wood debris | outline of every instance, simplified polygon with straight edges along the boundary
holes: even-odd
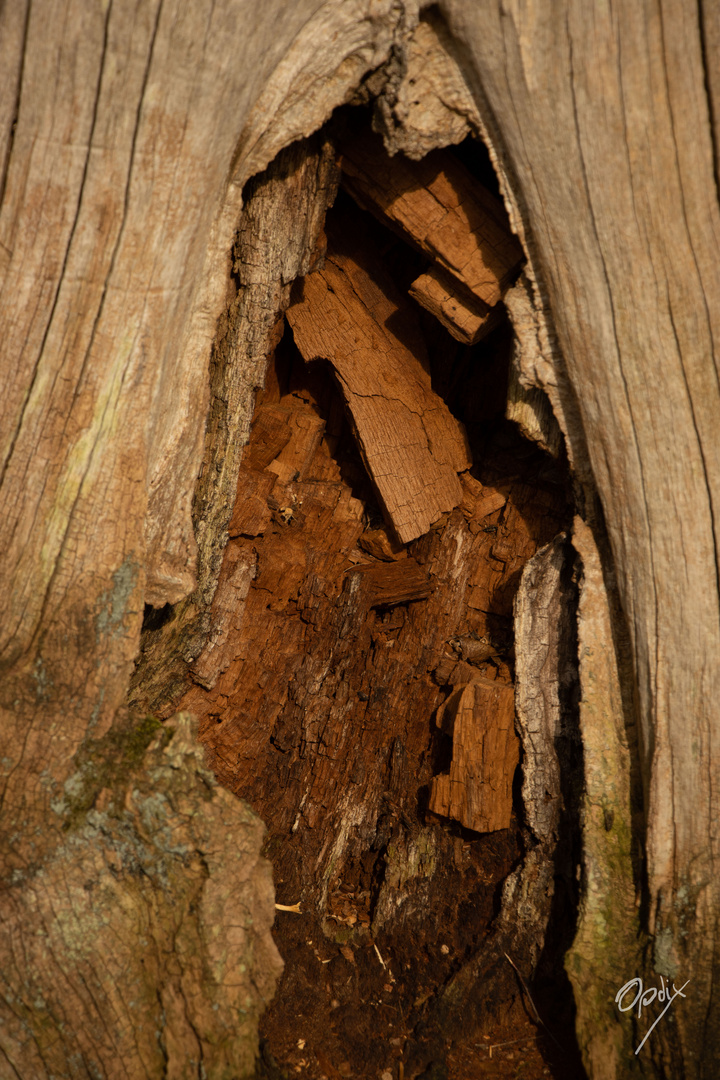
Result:
[[[498,321],[497,307],[491,308],[476,298],[459,290],[450,277],[437,267],[432,267],[420,276],[410,285],[409,294],[435,316],[438,320],[455,339],[465,344],[474,344],[492,330]]]
[[[514,729],[514,692],[511,685],[478,677],[471,683],[456,690],[438,711],[436,724],[453,738],[453,757],[449,772],[433,778],[429,806],[432,812],[458,820],[464,827],[480,832],[491,832],[509,827],[512,809],[512,781],[519,759],[519,741]]]
[[[427,574],[413,558],[391,562],[371,563],[354,567],[348,574],[351,584],[365,593],[368,607],[389,607],[427,598],[434,588]]]
[[[348,255],[330,254],[323,269],[305,277],[302,292],[286,313],[298,348],[306,361],[325,359],[333,365],[349,409],[361,454],[376,486],[386,512],[401,541],[406,543],[425,533],[435,520],[462,501],[462,489],[456,473],[469,467],[470,459],[464,432],[441,399],[433,392],[426,366],[395,331],[392,318],[400,313],[400,305],[394,302],[386,284],[381,290],[358,260]]]
[[[369,134],[351,140],[343,147],[343,183],[356,202],[383,219],[434,261],[436,267],[413,284],[413,295],[447,325],[460,340],[478,340],[484,328],[477,318],[498,303],[521,263],[524,254],[516,237],[509,231],[503,207],[494,196],[476,181],[454,155],[445,149],[432,152],[416,163],[400,155],[388,158],[378,137]]]

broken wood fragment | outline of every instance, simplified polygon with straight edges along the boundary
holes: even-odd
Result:
[[[262,469],[267,468],[279,461],[286,468],[272,469],[284,480],[305,480],[325,430],[325,422],[309,408],[294,408],[279,404],[271,404],[257,408],[253,421],[253,433],[255,437],[247,455],[246,463],[249,468]]]
[[[469,684],[458,688],[438,710],[436,724],[453,739],[453,757],[449,772],[432,778],[429,808],[434,813],[459,821],[464,827],[480,832],[489,832],[509,828],[512,809],[512,786],[515,769],[519,761],[519,741],[514,729],[514,691],[511,685],[478,677]]]
[[[403,544],[425,533],[436,519],[462,501],[462,489],[456,473],[470,467],[469,453],[463,429],[431,387],[430,377],[419,358],[394,331],[394,317],[400,310],[356,260],[347,255],[330,254],[323,269],[305,278],[302,292],[286,313],[297,345],[305,360],[326,359],[333,365],[351,415],[361,453],[388,517]]]
[[[390,563],[374,563],[358,565],[348,572],[348,577],[355,577],[361,590],[366,593],[368,607],[387,607],[427,598],[433,590],[433,585],[426,571],[422,569],[414,559],[408,558]]]
[[[411,162],[401,155],[388,158],[378,137],[367,135],[348,142],[343,148],[343,184],[357,202],[392,226],[430,257],[476,298],[492,308],[500,299],[524,256],[517,238],[508,230],[503,207],[465,168],[449,151],[434,151],[418,162]]]
[[[490,332],[497,323],[499,314],[497,307],[491,308],[465,291],[458,288],[451,277],[438,268],[433,266],[414,281],[409,288],[409,294],[436,318],[455,339],[465,344],[475,344]]]
[[[266,530],[271,518],[271,512],[267,502],[276,482],[276,477],[273,473],[243,468],[239,473],[237,489],[237,495],[232,517],[228,527],[228,534],[230,538],[242,535],[253,537],[260,535]]]
[[[372,556],[383,561],[392,561],[405,555],[405,548],[390,536],[387,529],[383,528],[376,529],[366,529],[358,541],[358,545],[363,551]]]

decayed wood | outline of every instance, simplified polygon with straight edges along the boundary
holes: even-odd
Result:
[[[647,816],[647,927],[656,941],[647,983],[658,986],[660,977],[692,978],[692,993],[675,1012],[675,1026],[660,1022],[652,1037],[679,1074],[694,1078],[707,1074],[720,1057],[720,1016],[716,998],[717,928],[720,909],[720,770],[717,703],[720,698],[718,535],[720,495],[720,391],[716,359],[720,352],[720,209],[717,196],[718,113],[709,108],[708,88],[717,101],[718,39],[708,3],[697,7],[680,2],[601,8],[572,0],[562,8],[495,4],[475,6],[447,0],[442,7],[478,73],[484,96],[477,100],[503,158],[532,240],[534,269],[550,308],[604,511],[633,660]]]
[[[507,964],[506,953],[519,959],[529,979],[535,973],[544,948],[553,904],[561,904],[561,911],[573,911],[577,841],[573,811],[580,797],[578,768],[580,752],[574,696],[577,685],[576,598],[573,583],[573,554],[563,533],[532,555],[525,565],[514,601],[515,653],[516,659],[514,692],[516,723],[522,746],[522,794],[526,832],[524,857],[503,884],[501,912],[483,949],[449,981],[438,1002],[438,1016],[445,1032],[456,1030],[465,1022],[469,1002],[482,996],[481,982],[482,954],[494,956],[498,963]]]
[[[393,562],[358,566],[348,573],[348,584],[351,592],[357,589],[364,593],[369,607],[387,607],[427,598],[433,590],[433,586],[427,575],[413,558],[408,558]]]
[[[515,285],[507,291],[504,300],[514,331],[506,410],[507,417],[517,423],[525,435],[535,441],[554,457],[558,457],[564,445],[571,466],[582,484],[589,492],[594,487],[576,401],[570,388],[562,357],[549,332],[549,314],[540,303],[537,286],[533,287],[529,272],[523,272]]]
[[[453,337],[465,344],[475,344],[491,330],[497,321],[496,308],[489,308],[481,302],[470,298],[465,292],[458,289],[446,273],[432,266],[427,272],[419,276],[410,286],[409,294],[434,315]]]
[[[463,288],[490,308],[498,302],[523,256],[521,246],[506,226],[506,215],[497,200],[469,175],[464,166],[447,151],[434,151],[420,162],[411,163],[399,155],[388,159],[378,138],[368,135],[348,140],[343,147],[343,183],[359,204],[380,215],[428,255]]]
[[[391,157],[399,152],[416,161],[437,148],[460,143],[471,133],[470,119],[475,120],[476,109],[466,77],[453,53],[453,42],[443,18],[434,7],[421,11],[420,21],[405,45],[403,63],[399,71],[394,71],[375,102],[374,122],[382,129],[384,143]]]
[[[509,828],[512,810],[512,787],[514,774],[519,760],[519,741],[514,729],[514,694],[511,686],[479,677],[468,685],[458,688],[437,712],[436,724],[453,739],[453,756],[449,772],[432,778],[429,809],[435,813],[455,819],[467,828],[480,832],[488,832]]]
[[[431,783],[434,770],[430,717],[455,689],[479,677],[510,687],[509,639],[495,645],[499,625],[509,627],[518,568],[557,528],[563,513],[563,493],[555,487],[510,481],[501,492],[485,474],[483,482],[463,473],[462,506],[403,552],[386,540],[373,556],[380,529],[364,527],[364,504],[352,497],[350,459],[335,460],[331,454],[349,453],[350,431],[334,427],[339,390],[295,353],[285,392],[272,371],[256,416],[288,410],[325,419],[328,426],[304,481],[285,480],[274,471],[241,466],[237,500],[266,499],[269,511],[261,534],[239,536],[228,545],[215,603],[226,604],[224,583],[243,552],[255,552],[258,567],[225,653],[233,658],[212,687],[197,683],[182,699],[183,706],[201,717],[201,735],[213,768],[226,786],[248,798],[266,817],[277,840],[278,874],[304,894],[322,919],[354,919],[359,926],[371,924],[370,895],[348,907],[339,880],[357,873],[352,867],[372,864],[397,829],[387,821],[402,815],[412,823],[406,844],[417,846],[417,786]],[[394,884],[388,872],[388,895],[379,907],[387,929],[401,923],[411,932],[428,915],[421,905],[401,911],[409,886]],[[245,460],[256,465],[254,438],[267,448],[263,425],[255,422]],[[433,843],[442,847],[443,826],[436,822]],[[513,556],[496,557],[510,537]]]
[[[327,206],[335,195],[337,176],[334,149],[325,139],[316,139],[294,144],[246,187],[244,209],[233,251],[238,284],[228,299],[228,309],[219,326],[210,366],[211,395],[205,440],[205,461],[194,493],[193,510],[198,545],[197,588],[185,601],[175,607],[173,619],[144,638],[130,696],[131,705],[151,711],[179,694],[190,681],[189,668],[206,640],[224,636],[225,604],[212,608],[236,494],[239,465],[249,432],[254,394],[263,381],[267,360],[283,331],[282,316],[295,275],[308,272],[321,256],[318,240]],[[255,417],[259,432],[253,464],[262,468],[271,461],[287,480],[304,467],[318,433],[312,417],[302,419],[308,427],[304,435],[292,427],[297,422],[290,413],[270,409]],[[262,520],[264,507],[254,504]],[[245,528],[258,527],[249,519]],[[281,454],[287,445],[289,458]],[[200,678],[212,678],[210,670]]]
[[[548,396],[539,386],[525,387],[520,379],[516,365],[512,363],[509,372],[506,417],[516,423],[525,437],[536,442],[553,457],[558,458],[563,444],[563,436],[556,419]]]
[[[440,515],[460,503],[463,494],[457,474],[471,465],[463,432],[441,399],[432,390],[429,376],[420,360],[393,331],[393,317],[398,315],[399,307],[352,256],[329,253],[324,268],[304,278],[301,296],[291,304],[287,314],[297,345],[306,360],[327,359],[334,366],[349,408],[363,458],[380,494],[384,509],[403,543],[422,535]]]
[[[211,595],[233,501],[237,464],[258,376],[254,347],[228,350],[225,378],[215,383],[227,423],[202,472],[212,495],[193,524],[191,512],[208,417],[208,360],[217,325],[234,293],[229,278],[244,186],[263,147],[269,156],[304,133],[292,130],[297,104],[311,132],[345,99],[350,84],[387,57],[402,12],[334,4],[334,20],[307,0],[266,5],[248,24],[229,0],[187,5],[150,0],[104,5],[23,1],[0,5],[0,316],[3,377],[0,431],[2,802],[0,932],[2,1067],[13,1076],[140,1075],[252,1074],[258,1013],[271,995],[279,964],[270,934],[273,889],[259,851],[263,829],[247,808],[217,789],[200,764],[190,728],[143,757],[144,734],[126,721],[127,684],[137,654],[144,604],[177,604],[196,587],[196,554]],[[93,807],[104,783],[118,812],[107,813],[107,794]],[[292,208],[292,233],[298,233],[297,199]],[[183,653],[183,634],[166,641]],[[294,64],[281,63],[296,48]]]

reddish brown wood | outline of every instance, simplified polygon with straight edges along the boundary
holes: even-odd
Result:
[[[385,562],[356,567],[346,575],[349,590],[363,592],[370,607],[389,607],[415,600],[425,600],[433,590],[433,586],[428,576],[412,557],[393,562]]]
[[[488,832],[509,828],[512,811],[512,787],[514,773],[519,760],[519,741],[514,728],[514,697],[512,686],[478,677],[468,684],[457,689],[437,712],[437,726],[453,738],[453,757],[449,772],[437,776],[432,780],[429,807],[432,812],[458,820],[463,826],[479,832]]]
[[[418,162],[411,162],[401,154],[388,158],[378,137],[367,134],[347,140],[343,148],[343,184],[359,204],[384,218],[456,280],[459,287],[490,307],[497,303],[523,258],[522,248],[508,228],[504,208],[485,188],[474,180],[460,162],[448,151],[436,150]]]
[[[497,309],[489,307],[481,301],[468,295],[466,291],[459,288],[449,275],[436,267],[432,267],[420,276],[410,285],[409,294],[433,315],[455,339],[465,344],[475,344],[485,336],[497,322]]]
[[[393,318],[399,314],[399,303],[380,288],[363,266],[351,256],[336,253],[328,257],[325,268],[305,278],[301,294],[287,312],[300,353],[309,361],[321,358],[331,362],[337,374],[352,417],[361,453],[378,491],[388,517],[403,543],[421,536],[441,514],[459,504],[462,492],[456,473],[471,465],[464,433],[443,402],[431,389],[430,378],[422,361],[395,332]]]
[[[337,428],[339,394],[291,350],[291,374],[269,380],[272,406],[298,414],[290,426],[301,432],[311,416],[325,421],[326,429],[305,480],[288,481],[267,469],[241,468],[238,500],[265,499],[267,512],[262,534],[237,536],[229,542],[213,609],[228,605],[238,567],[255,558],[257,571],[229,638],[218,643],[225,667],[212,687],[197,684],[181,701],[201,718],[200,733],[213,767],[223,784],[249,799],[283,843],[277,866],[281,902],[295,902],[300,896],[323,917],[349,918],[340,881],[355,876],[366,899],[353,901],[356,922],[370,924],[370,871],[382,850],[388,815],[405,815],[411,835],[418,826],[418,795],[442,769],[433,715],[454,690],[480,677],[510,688],[512,604],[519,569],[540,544],[554,535],[563,518],[563,490],[541,482],[499,481],[491,453],[477,476],[462,474],[461,505],[405,550],[391,544],[385,532],[378,558],[372,552],[383,533],[371,519],[376,511],[347,425]],[[255,462],[254,438],[266,429],[256,422],[245,460]],[[266,397],[258,404],[257,417],[268,408]],[[233,520],[243,518],[237,505]]]

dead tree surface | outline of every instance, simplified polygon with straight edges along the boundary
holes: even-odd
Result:
[[[209,762],[221,783],[250,802],[266,822],[280,900],[302,912],[283,916],[277,932],[288,970],[264,1028],[271,1050],[286,1068],[301,1062],[309,1077],[326,1073],[325,1061],[386,1067],[388,1039],[410,1039],[403,1057],[411,1074],[444,1052],[440,1029],[423,1052],[417,1033],[432,1027],[439,988],[472,957],[474,978],[483,987],[484,1021],[513,996],[515,976],[499,950],[484,947],[496,905],[493,894],[523,850],[522,828],[513,809],[513,783],[520,750],[514,727],[513,662],[513,600],[524,564],[568,521],[564,472],[514,434],[503,418],[509,349],[507,327],[472,354],[449,338],[396,283],[414,280],[415,257],[344,197],[326,218],[327,250],[323,265],[298,282],[255,409],[211,617],[223,629],[188,668],[186,694],[167,703],[198,715]],[[521,954],[529,975],[537,961],[551,910],[539,904]],[[403,544],[404,508],[413,496],[432,527]],[[443,514],[429,482],[438,461],[452,480]],[[448,1036],[476,992],[456,977],[457,1016],[444,1027]],[[379,462],[394,454],[391,477],[404,500],[391,500]],[[559,830],[554,829],[543,851],[552,878]],[[369,993],[392,1007],[379,1013],[362,1002]],[[443,385],[464,425],[451,414],[436,388]],[[327,979],[318,982],[312,971],[328,962]]]
[[[263,4],[248,23],[232,0],[187,5],[149,1],[98,6],[21,1],[0,7],[0,266],[3,363],[2,458],[3,871],[2,967],[11,973],[2,1005],[10,1075],[94,1069],[121,1076],[135,1054],[149,1074],[196,1069],[200,1048],[241,1073],[249,1060],[221,1032],[233,994],[217,974],[219,1020],[159,1005],[207,987],[209,966],[155,967],[145,983],[139,952],[127,950],[127,978],[146,987],[151,1028],[160,1017],[161,1044],[134,1039],[135,1017],[91,952],[94,908],[76,898],[95,877],[83,871],[131,829],[124,863],[102,856],[119,894],[107,893],[123,941],[149,926],[148,941],[182,951],[165,907],[153,907],[173,868],[198,957],[210,957],[191,883],[196,865],[208,890],[216,872],[205,837],[189,837],[187,853],[153,854],[160,832],[131,800],[151,771],[168,798],[168,822],[187,810],[170,796],[180,757],[195,795],[209,790],[180,720],[174,745],[126,722],[124,704],[146,599],[156,607],[186,604],[189,633],[154,658],[174,670],[179,694],[210,633],[222,650],[223,626],[209,616],[237,479],[232,439],[205,442],[207,412],[230,406],[232,436],[246,433],[259,374],[233,338],[237,308],[231,258],[245,183],[294,140],[311,136],[348,97],[377,98],[375,118],[388,147],[414,158],[476,130],[490,145],[528,262],[525,285],[509,300],[520,345],[514,363],[522,407],[550,446],[533,388],[546,390],[563,433],[594,543],[575,528],[588,616],[580,677],[608,687],[610,710],[590,694],[583,724],[601,723],[629,779],[599,819],[592,800],[584,816],[585,878],[598,890],[582,911],[575,972],[599,986],[607,969],[692,982],[692,992],[655,1031],[641,1064],[654,1075],[712,1076],[720,1053],[713,973],[717,965],[718,859],[717,807],[718,589],[718,223],[720,26],[715,7],[668,0],[604,9],[575,0],[550,7],[444,0],[427,12],[388,2]],[[580,1018],[580,1039],[593,1077],[630,1073],[635,1056],[601,1054],[618,1017],[605,995]],[[617,875],[637,888],[640,939],[608,922]],[[66,983],[42,960],[19,959],[18,934],[41,950],[49,915],[76,911],[78,923],[61,923],[52,950]],[[206,535],[191,510],[200,472],[211,496]],[[210,381],[206,365],[222,315],[230,335]],[[125,761],[108,802],[100,800],[108,759]],[[589,744],[588,792],[601,783],[597,743]],[[135,886],[147,856],[154,867],[148,894]],[[257,866],[257,834],[247,821],[248,866]],[[591,497],[595,485],[607,527],[609,547]],[[224,663],[197,673],[209,689]],[[246,565],[238,569],[237,596],[250,584]],[[235,913],[225,908],[214,924],[236,926]],[[222,817],[226,802],[215,788],[212,804]]]

